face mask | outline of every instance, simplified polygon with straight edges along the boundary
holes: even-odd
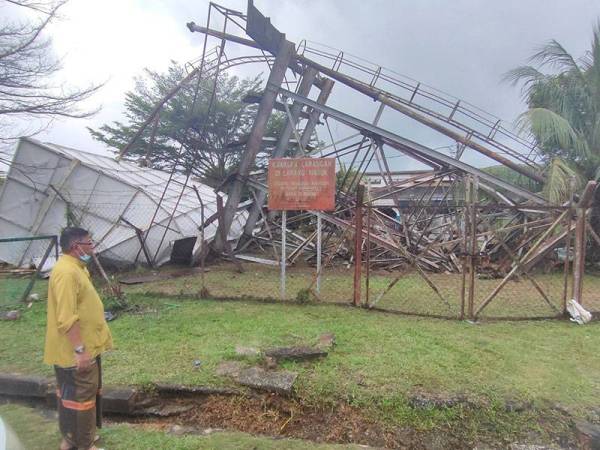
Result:
[[[91,255],[83,254],[84,255],[80,255],[79,258],[81,261],[87,264],[91,259]]]
[[[77,251],[79,259],[86,264],[92,259],[91,255],[86,254],[78,245]]]

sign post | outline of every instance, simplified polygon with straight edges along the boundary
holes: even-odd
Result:
[[[282,211],[282,225],[281,278],[281,298],[285,300],[286,239],[286,233],[287,211],[312,210],[317,212],[317,293],[320,289],[321,249],[321,217],[319,211],[335,210],[335,158],[274,158],[269,160],[268,177],[269,200],[268,205],[269,210],[277,210]]]
[[[317,212],[317,271],[316,288],[317,294],[320,294],[321,267],[321,254],[322,240],[321,231],[322,223],[321,216],[320,212]]]
[[[280,286],[280,295],[282,300],[285,300],[285,283],[286,261],[286,236],[287,224],[286,226],[287,218],[287,211],[283,209],[281,220],[281,228],[282,242],[280,266],[281,270]]]

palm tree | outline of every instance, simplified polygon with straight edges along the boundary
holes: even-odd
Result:
[[[534,65],[517,67],[506,74],[505,79],[515,85],[522,82],[522,93],[528,105],[528,110],[519,116],[519,130],[533,134],[545,160],[545,169],[547,181],[543,191],[550,201],[558,203],[568,199],[574,183],[575,190],[580,190],[587,180],[600,180],[600,19],[594,27],[591,48],[583,57],[576,59],[556,40],[552,40],[538,50],[528,61]],[[542,69],[551,69],[551,73],[543,73]]]

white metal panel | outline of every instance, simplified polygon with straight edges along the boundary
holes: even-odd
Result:
[[[36,217],[45,195],[36,191],[28,186],[9,178],[5,182],[4,191],[0,205],[0,216],[8,219],[12,222],[17,224],[27,229],[31,227]]]
[[[154,201],[144,192],[137,195],[135,201],[131,203],[123,214],[123,217],[141,230],[145,230],[149,227],[157,207],[158,200]],[[158,212],[155,220],[162,220],[167,217],[167,213],[161,208]]]
[[[42,148],[30,142],[21,140],[19,143],[17,150],[14,155],[9,177],[16,179],[32,186],[41,191],[45,190],[51,182],[57,171],[68,169],[68,161],[55,153]]]
[[[67,220],[67,208],[65,203],[60,199],[56,199],[53,204],[44,217],[40,225],[37,235],[59,235],[64,227],[66,226]]]
[[[65,181],[61,190],[61,194],[65,196],[67,200],[78,206],[85,206],[92,196],[92,192],[96,189],[98,180],[102,176],[97,171],[82,165],[78,165],[73,171],[70,177]]]
[[[28,244],[27,242],[14,242],[12,243],[0,243],[0,261],[4,261],[12,265],[18,264],[19,261]],[[0,218],[0,237],[4,238],[13,237],[21,237],[28,236],[28,231],[24,228],[16,225]]]
[[[116,246],[121,242],[129,239],[136,236],[136,234],[134,230],[124,224],[120,223],[115,225],[114,222],[111,226],[110,232],[107,234],[102,243],[102,247],[107,250],[109,250]]]
[[[0,217],[3,210],[7,212],[6,220],[11,221],[23,213],[23,204],[28,204],[28,212],[20,217],[24,226],[31,225],[39,210],[39,205],[50,193],[49,184],[62,184],[60,194],[71,204],[74,214],[95,239],[104,239],[98,250],[103,253],[121,258],[123,263],[133,263],[140,249],[139,241],[133,229],[118,220],[121,215],[143,231],[147,230],[164,192],[164,199],[155,219],[155,223],[148,234],[147,243],[151,256],[155,254],[159,244],[163,239],[157,260],[159,264],[168,261],[173,241],[186,237],[198,236],[201,223],[200,203],[192,186],[196,186],[205,206],[204,219],[210,218],[216,211],[216,195],[210,187],[191,178],[179,201],[185,179],[183,175],[175,174],[166,191],[170,173],[140,167],[128,161],[118,162],[111,158],[52,144],[44,144],[25,137],[19,142],[9,174],[20,172],[20,184],[4,189],[0,201]],[[42,222],[37,234],[58,234],[66,224],[66,205],[57,197]],[[240,220],[239,215],[235,218],[229,238],[236,239],[241,235],[244,219]],[[205,238],[210,241],[216,230],[216,221],[205,229]],[[7,227],[9,233],[28,234],[18,227]],[[165,226],[171,213],[173,220],[165,236]],[[70,174],[68,171],[74,159],[80,162]],[[24,168],[28,169],[27,178],[23,174]],[[29,190],[23,183],[35,188]]]

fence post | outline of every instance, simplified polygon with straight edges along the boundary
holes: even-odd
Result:
[[[470,178],[469,198],[470,214],[470,225],[469,230],[470,234],[469,255],[469,282],[468,305],[468,315],[471,320],[474,316],[475,277],[476,267],[477,234],[477,212],[478,188],[478,177]]]
[[[568,297],[567,299],[569,285],[569,281],[570,261],[572,236],[571,228],[573,217],[573,192],[574,190],[572,186],[571,193],[569,203],[569,211],[567,216],[566,223],[567,233],[565,239],[565,248],[566,252],[564,264],[563,269],[563,287],[562,310],[563,315],[567,316],[567,305]]]
[[[316,290],[317,294],[320,294],[321,269],[322,249],[322,223],[321,212],[319,211],[316,213],[317,217],[317,262],[316,285]]]
[[[281,214],[281,242],[282,240],[281,248],[280,271],[280,294],[281,300],[285,300],[286,296],[286,247],[287,215],[287,211],[283,210]]]
[[[28,297],[30,293],[33,288],[35,281],[39,276],[45,263],[46,263],[47,259],[54,248],[56,248],[57,239],[55,235],[51,240],[51,241],[46,250],[40,262],[36,268],[36,270],[32,276],[22,296],[21,301],[26,302]]]
[[[583,304],[582,292],[585,261],[586,239],[585,222],[586,224],[586,209],[582,208],[577,208],[576,224],[575,229],[575,240],[573,274],[573,297],[578,304]]]
[[[585,189],[577,206],[576,213],[575,244],[574,253],[573,276],[573,297],[578,304],[583,304],[582,292],[585,267],[586,233],[586,228],[587,212],[592,203],[597,185],[596,181],[589,181]]]
[[[365,303],[368,308],[370,301],[370,291],[369,293],[370,285],[370,264],[371,242],[371,222],[372,204],[369,203],[367,211],[367,226],[366,249],[366,283],[365,290],[366,288],[365,299]]]
[[[462,238],[460,242],[462,255],[461,260],[462,264],[461,269],[462,274],[461,279],[460,294],[461,308],[460,317],[463,321],[465,317],[466,293],[466,280],[469,264],[468,250],[469,222],[469,212],[468,203],[470,186],[469,177],[464,177],[464,199],[462,211],[463,215],[463,222],[460,227],[457,227],[457,230],[462,231]]]
[[[356,197],[355,220],[355,245],[354,260],[355,264],[354,279],[354,295],[353,302],[355,306],[359,306],[361,298],[361,282],[362,260],[362,222],[362,209],[364,198],[364,185],[359,184],[357,187]]]

